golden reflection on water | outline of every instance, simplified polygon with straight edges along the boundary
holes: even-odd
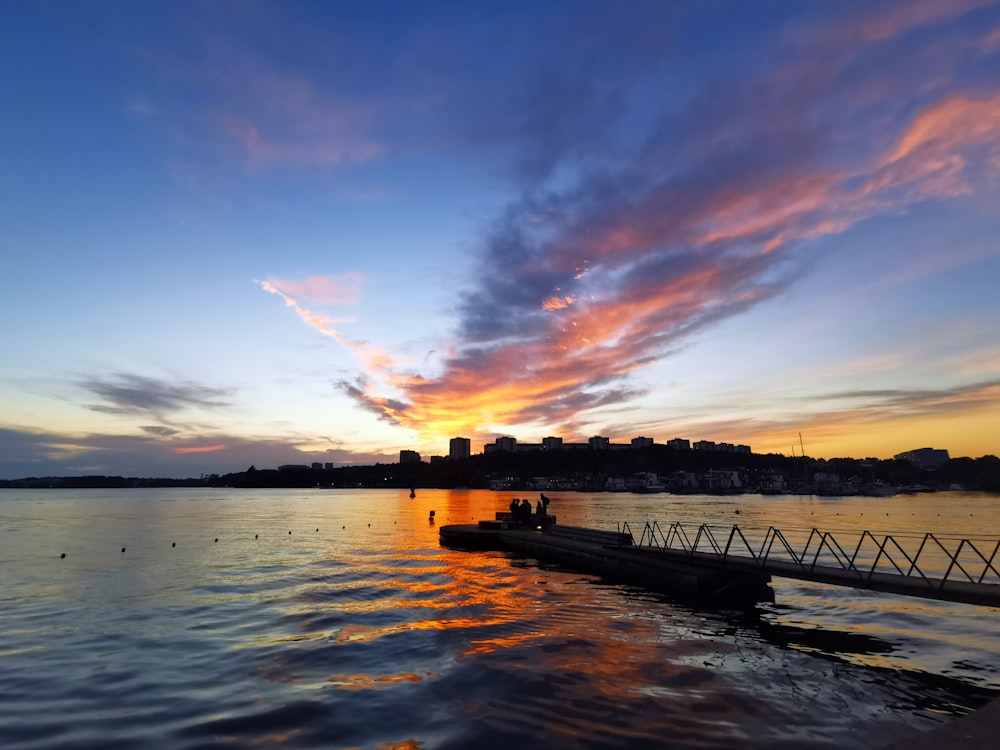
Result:
[[[334,674],[329,677],[328,683],[340,689],[349,690],[385,689],[403,682],[420,682],[425,678],[413,673],[404,673],[392,675],[375,675],[363,673],[355,674]],[[425,677],[438,677],[437,673],[428,673]]]

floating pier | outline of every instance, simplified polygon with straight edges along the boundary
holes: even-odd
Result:
[[[578,527],[558,525],[554,516],[533,516],[530,526],[520,527],[505,518],[506,514],[498,513],[495,521],[481,521],[477,524],[443,526],[439,532],[440,542],[446,546],[467,549],[493,549],[510,551],[567,564],[581,569],[660,591],[698,598],[753,601],[769,601],[773,599],[769,574],[759,571],[731,570],[709,565],[667,559],[651,550],[634,546],[631,534]]]
[[[477,525],[443,527],[440,532],[442,544],[506,549],[560,561],[658,589],[702,597],[753,600],[774,599],[769,585],[772,575],[896,594],[1000,608],[1000,541],[952,538],[931,533],[920,535],[861,531],[852,545],[828,532],[812,529],[803,543],[775,528],[768,528],[758,546],[751,542],[744,530],[735,525],[718,530],[705,523],[689,533],[681,523],[673,523],[665,533],[656,522],[647,523],[637,543],[627,522],[616,532],[556,525],[554,516],[533,516],[530,524],[518,527],[507,514],[497,513],[496,521],[482,521]]]

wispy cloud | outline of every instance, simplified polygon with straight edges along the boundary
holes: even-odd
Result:
[[[974,10],[995,4],[996,0],[908,0],[902,3],[894,2],[875,3],[871,9],[846,24],[844,28],[866,40],[879,41],[894,37],[916,28],[930,26],[958,18]]]
[[[293,281],[270,278],[265,282],[269,287],[286,295],[303,298],[312,303],[324,305],[336,304],[341,305],[355,304],[360,301],[366,281],[364,274],[350,272],[339,275],[323,276],[313,276],[301,281]]]
[[[257,281],[262,289],[281,298],[287,307],[292,308],[302,321],[321,334],[334,340],[353,354],[367,377],[378,382],[399,382],[407,380],[395,372],[392,357],[383,349],[367,342],[347,339],[335,326],[339,321],[314,312],[300,304],[296,298],[280,289],[269,281]]]
[[[191,409],[220,409],[230,405],[235,389],[210,387],[183,381],[171,381],[130,373],[118,373],[110,376],[85,378],[78,381],[77,385],[91,394],[100,398],[102,402],[88,406],[91,410],[112,414],[135,415],[151,415],[161,418],[171,414]]]
[[[237,154],[243,170],[252,173],[291,167],[337,168],[372,161],[385,155],[388,147],[374,134],[378,108],[357,93],[335,86],[340,77],[278,65],[231,31],[231,19],[208,9],[194,9],[189,29],[188,56],[181,58],[168,51],[151,48],[146,55],[155,60],[162,77],[163,93],[155,108],[146,96],[134,96],[125,106],[131,116],[159,115],[158,119],[173,144],[200,152],[200,161],[224,161]],[[282,34],[292,32],[288,19],[282,20]],[[259,17],[246,25],[268,22]],[[244,9],[248,17],[254,12]]]

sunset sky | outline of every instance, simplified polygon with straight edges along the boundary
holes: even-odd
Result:
[[[316,461],[350,464],[396,461],[401,448],[439,456],[453,435],[472,438],[474,453],[500,434],[535,443],[545,436],[713,440],[749,444],[756,453],[805,451],[815,457],[883,457],[926,445],[973,457],[1000,453],[1000,0],[665,0],[614,2],[330,2],[10,0],[0,4],[0,315],[0,477],[88,474],[182,477]]]

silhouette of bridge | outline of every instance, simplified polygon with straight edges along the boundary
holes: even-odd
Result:
[[[619,524],[619,545],[633,556],[758,577],[778,576],[911,596],[989,606],[1000,607],[1000,539],[977,539],[930,533],[921,534],[872,531],[822,531],[818,529],[745,529],[737,526],[671,524],[665,529],[656,522],[646,522],[637,541],[628,523]]]

